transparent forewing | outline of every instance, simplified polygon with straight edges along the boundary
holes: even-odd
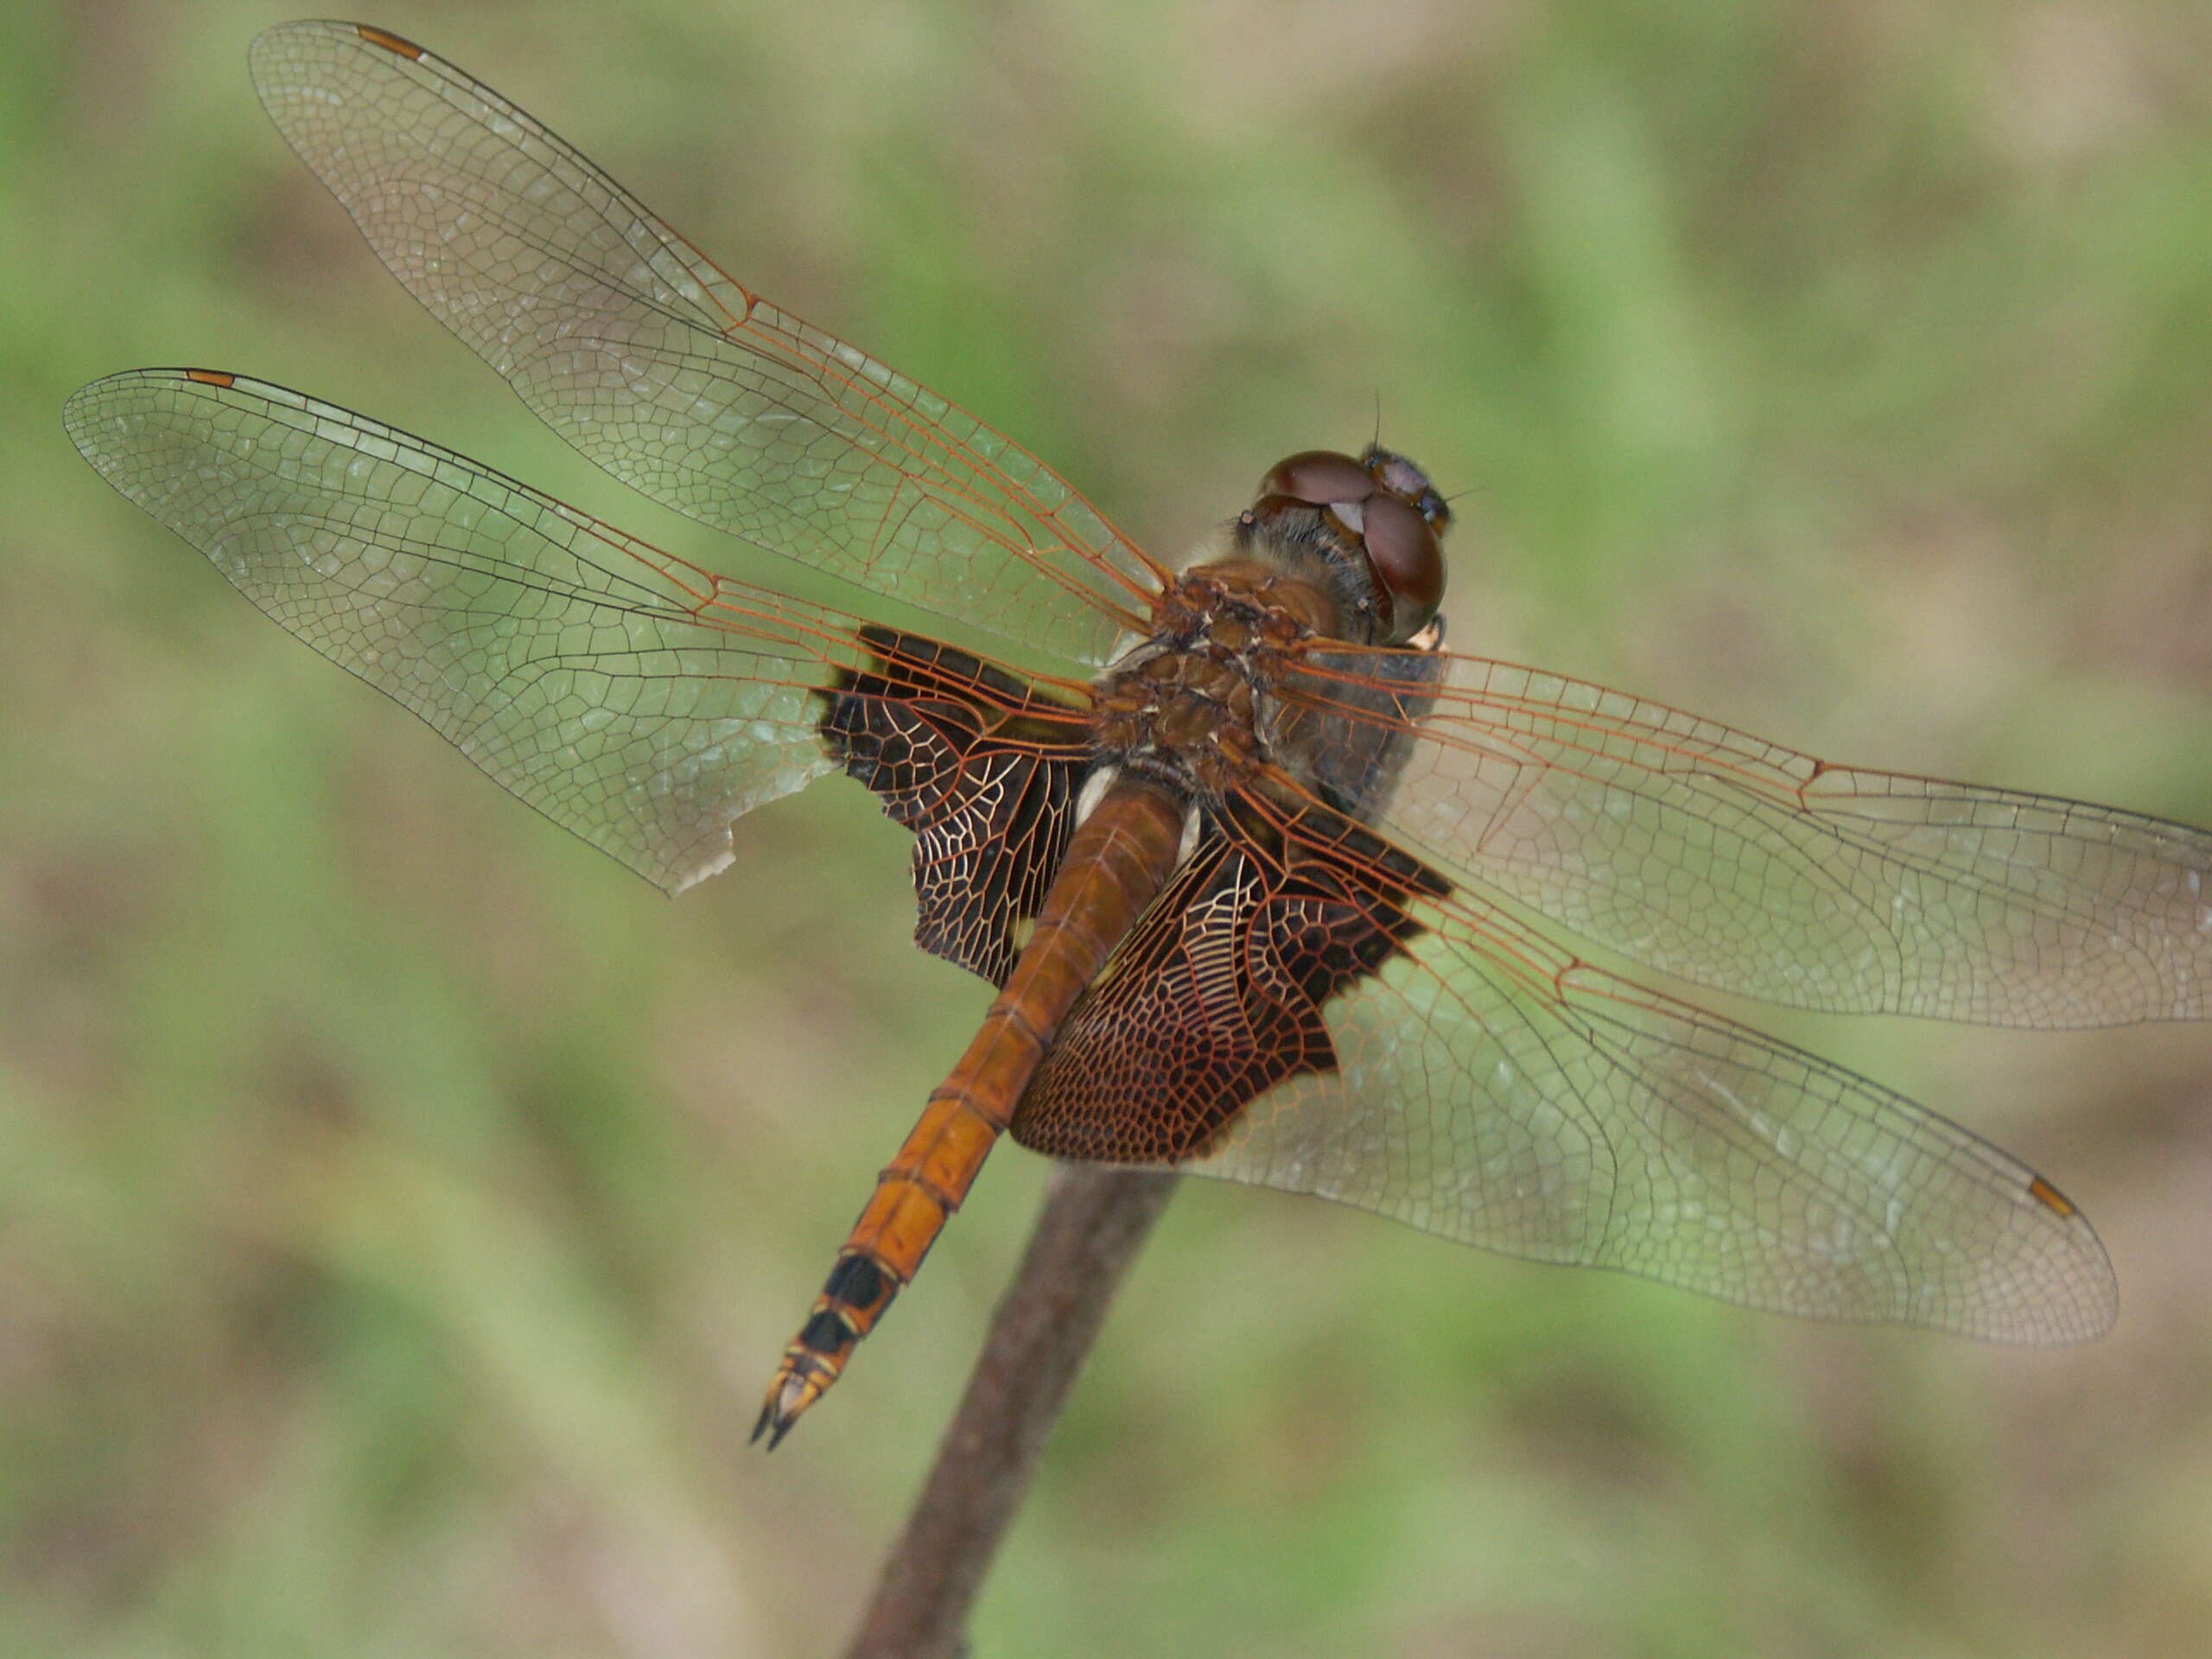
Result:
[[[1160,573],[1043,462],[944,398],[744,289],[575,150],[487,87],[411,43],[349,23],[301,22],[270,29],[254,42],[251,67],[263,101],[286,137],[344,204],[378,255],[420,301],[512,385],[526,404],[581,451],[632,486],[695,518],[918,607],[1084,663],[1099,664],[1124,629],[1140,627]]]
[[[1541,1261],[1621,1269],[1751,1306],[1816,1317],[1925,1325],[1998,1341],[2068,1341],[2100,1334],[2116,1313],[2115,1283],[2101,1243],[2072,1205],[2026,1166],[1961,1128],[1840,1067],[1582,964],[1497,915],[1449,898],[1414,906],[1429,931],[1325,1007],[1336,1067],[1291,1077],[1255,1100],[1209,1154],[1185,1169],[1355,1204],[1462,1242]]]
[[[198,548],[235,587],[301,639],[399,701],[525,802],[668,891],[683,888],[729,862],[731,820],[833,768],[817,736],[817,687],[834,667],[862,662],[846,618],[709,575],[461,456],[286,389],[233,376],[179,370],[130,372],[87,385],[67,404],[64,422],[77,447],[124,495]]]
[[[2212,982],[2212,835],[2187,826],[2051,797],[1831,766],[1693,715],[1557,675],[1471,657],[1454,657],[1433,708],[1422,716],[1381,821],[1430,857],[1643,963],[1714,987],[1821,1011],[1896,1013],[2053,1029],[2205,1015]],[[1387,652],[1318,652],[1292,680],[1293,696],[1344,709]]]

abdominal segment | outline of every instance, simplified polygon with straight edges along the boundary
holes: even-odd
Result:
[[[1007,1125],[1066,1013],[1097,975],[1113,947],[1166,884],[1177,858],[1186,804],[1179,795],[1147,779],[1128,779],[1109,788],[1069,842],[1065,865],[1037,917],[1034,936],[963,1055],[882,1176],[804,1326],[786,1348],[754,1430],[774,1444],[839,1376],[852,1350],[920,1264],[939,1230],[963,1198],[996,1137]]]

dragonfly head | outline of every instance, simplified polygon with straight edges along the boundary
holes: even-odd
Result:
[[[1440,537],[1452,520],[1449,508],[1414,462],[1372,444],[1357,459],[1338,452],[1313,449],[1292,455],[1271,468],[1261,482],[1257,499],[1243,518],[1248,524],[1261,524],[1302,509],[1318,509],[1324,525],[1363,557],[1382,642],[1404,645],[1427,626],[1439,611],[1446,576]]]

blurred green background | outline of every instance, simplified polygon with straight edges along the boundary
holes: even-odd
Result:
[[[980,984],[908,949],[907,839],[842,782],[740,823],[738,869],[674,905],[506,798],[410,719],[283,636],[77,461],[57,416],[74,385],[133,364],[207,364],[290,383],[470,452],[691,556],[753,572],[746,552],[644,504],[567,452],[390,281],[257,110],[243,53],[279,4],[13,6],[0,102],[0,1651],[30,1655],[815,1655],[836,1650],[925,1465],[1039,1193],[1045,1166],[1010,1148],[845,1384],[772,1459],[742,1448],[761,1387],[870,1183],[986,1001]],[[1149,546],[1179,554],[1288,449],[1384,435],[1460,491],[1456,642],[1625,685],[1839,758],[2212,817],[2212,16],[2199,3],[1805,3],[788,5],[575,0],[372,13],[480,73],[570,137],[747,282],[956,397],[1044,453]],[[2212,1038],[2176,1028],[2056,1037],[1760,1016],[1989,1134],[2046,1170],[2096,1218],[2123,1280],[2122,1323],[2102,1344],[2041,1352],[1764,1319],[1636,1283],[1482,1257],[1326,1205],[1191,1183],[1110,1321],[975,1626],[978,1655],[2175,1655],[2212,1643]]]

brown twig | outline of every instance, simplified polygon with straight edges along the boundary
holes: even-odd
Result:
[[[1090,1348],[1121,1280],[1171,1195],[1177,1179],[1173,1174],[1065,1165],[1056,1173],[1018,1271],[995,1310],[985,1344],[907,1525],[887,1556],[868,1611],[845,1659],[955,1659],[965,1651],[965,1626],[978,1590],[1032,1478],[1046,1437]]]

